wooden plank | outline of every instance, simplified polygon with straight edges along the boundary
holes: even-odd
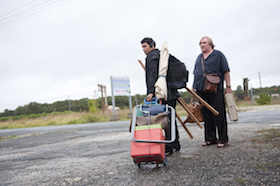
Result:
[[[144,70],[145,70],[145,66],[143,64],[141,60],[138,60],[138,61]]]
[[[179,121],[182,125],[183,127],[186,131],[192,140],[194,138],[190,131],[188,129],[185,125],[181,119],[176,112],[176,116]]]
[[[177,99],[178,101],[182,106],[185,110],[195,122],[196,124],[197,122],[197,124],[200,128],[204,128],[203,127],[195,116],[190,108],[181,97],[178,97]]]
[[[112,114],[111,110],[107,107],[109,106],[107,106],[102,102],[103,107]]]
[[[202,110],[200,109],[204,106],[201,104],[199,106],[195,108],[192,112],[194,113],[198,111],[196,110]],[[188,122],[187,121],[188,119],[186,117],[186,121],[185,119],[184,124]]]
[[[216,110],[211,106],[204,100],[193,91],[187,87],[186,88],[197,100],[207,108],[215,115],[216,115],[216,116],[220,113]]]

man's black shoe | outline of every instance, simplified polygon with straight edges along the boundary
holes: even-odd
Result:
[[[176,152],[177,151],[180,151],[181,145],[180,147],[180,143],[178,146],[174,148]]]
[[[173,149],[169,149],[171,150],[166,150],[165,153],[166,156],[174,154],[173,153]]]

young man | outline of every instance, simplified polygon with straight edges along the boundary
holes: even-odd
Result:
[[[145,67],[146,73],[146,80],[147,94],[147,98],[146,96],[147,101],[151,101],[154,96],[155,98],[155,88],[154,86],[158,78],[158,72],[159,64],[160,52],[156,47],[155,49],[156,44],[152,38],[144,38],[141,42],[142,48],[143,50],[146,55]],[[161,104],[167,104],[171,106],[175,109],[176,105],[176,100],[178,96],[178,94],[177,90],[169,89],[167,86],[168,92],[167,101],[163,100]],[[166,152],[170,154],[170,155],[173,154],[173,150],[179,151],[180,149],[179,136],[177,126],[176,124],[176,138],[174,142],[166,145]],[[166,134],[166,139],[170,139],[170,134]]]

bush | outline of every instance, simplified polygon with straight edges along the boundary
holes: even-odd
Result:
[[[99,121],[100,120],[96,117],[91,115],[86,115],[85,118],[87,122],[85,123],[91,123]]]
[[[267,95],[269,94],[260,93],[259,96],[259,98],[255,98],[257,103],[260,105],[270,104],[271,100],[271,97]]]
[[[91,113],[96,113],[98,110],[98,108],[96,100],[92,99],[88,101],[88,106],[90,114]]]
[[[0,120],[0,122],[7,121],[11,118],[9,117],[1,117]]]
[[[82,118],[72,120],[67,123],[68,124],[76,124],[87,123],[91,123],[99,121],[100,120],[96,117],[91,115],[83,115]]]

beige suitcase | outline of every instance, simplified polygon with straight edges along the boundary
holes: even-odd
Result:
[[[234,98],[233,93],[226,93],[225,95],[227,107],[229,116],[231,121],[236,121],[238,120],[238,116],[237,107],[235,103],[235,99]]]

